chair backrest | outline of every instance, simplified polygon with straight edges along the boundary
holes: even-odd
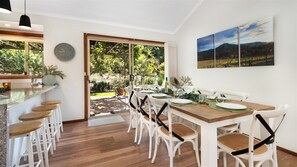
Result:
[[[215,94],[216,93],[215,89],[210,89],[197,87],[196,86],[195,90],[197,93],[202,94],[209,95],[210,96]]]
[[[138,110],[137,109],[138,105],[136,104],[138,104],[137,97],[135,93],[135,91],[131,91],[131,93],[129,95],[129,103],[130,109]]]
[[[131,86],[128,86],[124,88],[127,93],[128,93],[128,97],[130,97],[130,93],[131,94],[133,90]]]
[[[146,115],[147,116],[151,115],[150,102],[148,98],[148,95],[144,93],[137,91],[135,91],[136,96],[138,101],[137,100],[138,108],[138,112],[142,113],[142,115]],[[147,106],[149,110],[149,113],[148,113],[142,109],[146,106]]]
[[[159,99],[155,98],[150,95],[149,96],[149,101],[151,102],[152,108],[155,113],[156,116],[157,114],[157,113],[162,107],[166,101],[163,100],[165,99]],[[166,111],[166,110],[162,112],[164,113],[168,111]]]
[[[248,99],[249,94],[247,93],[235,91],[230,91],[220,90],[216,92],[218,98],[219,97],[225,97],[229,99],[244,101]]]
[[[184,86],[183,88],[186,93],[190,93],[194,91],[195,93],[195,87],[193,86]]]
[[[138,105],[140,105],[141,104],[143,99],[144,99],[147,94],[137,91],[135,91],[135,93],[137,97],[138,101]]]
[[[249,148],[233,152],[231,153],[234,155],[238,155],[246,153],[249,153],[250,157],[250,164],[253,160],[253,154],[254,150],[260,147],[265,144],[272,144],[274,148],[275,146],[276,148],[275,134],[280,126],[284,119],[288,109],[288,105],[287,104],[285,105],[281,105],[278,109],[274,110],[256,111],[254,111],[253,115],[253,119],[251,124],[249,138]],[[269,132],[269,136],[258,143],[254,145],[254,135],[257,123],[257,122],[261,122],[259,123]],[[268,120],[268,123],[265,121]],[[276,149],[271,149],[274,150]]]
[[[156,113],[156,118],[155,118],[158,125],[164,127],[169,133],[169,128],[160,118],[161,114],[164,114],[162,113],[167,112],[169,105],[166,101],[159,99],[154,98],[150,96],[149,98],[150,98],[151,103],[154,108],[154,110]],[[177,138],[181,141],[184,141],[184,139],[173,131],[172,130],[172,135]],[[161,107],[159,108],[161,109],[156,109],[160,106],[163,106]]]

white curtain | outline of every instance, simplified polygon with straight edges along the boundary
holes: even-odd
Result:
[[[177,49],[175,45],[169,43],[165,43],[164,48],[165,46],[165,77],[171,77],[176,76],[178,75],[177,62]]]

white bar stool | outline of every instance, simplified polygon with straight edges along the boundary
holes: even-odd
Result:
[[[62,102],[59,100],[52,100],[50,101],[46,101],[42,102],[42,105],[57,105],[57,109],[56,109],[58,120],[59,126],[62,133],[63,131],[63,121],[61,112],[61,108],[60,106]]]
[[[52,116],[50,118],[50,125],[52,137],[55,137],[57,141],[59,141],[60,135],[60,128],[59,128],[57,112],[56,111],[57,107],[56,105],[53,105],[49,106],[40,106],[32,108],[32,111],[35,112],[48,112],[48,111],[52,112]],[[56,149],[56,147],[54,144],[54,149]],[[56,140],[54,139],[53,139],[54,141]]]
[[[25,122],[30,121],[41,121],[43,124],[42,131],[39,135],[38,133],[38,137],[42,139],[43,147],[42,152],[44,153],[45,165],[47,167],[49,167],[49,163],[48,154],[49,150],[53,155],[53,146],[54,144],[51,139],[52,139],[51,136],[49,128],[48,117],[49,119],[52,115],[52,113],[51,111],[48,111],[44,112],[33,112],[21,115],[18,119]]]
[[[26,150],[28,153],[28,163],[29,167],[34,167],[36,163],[36,167],[40,166],[44,167],[44,165],[41,148],[39,134],[38,136],[38,131],[43,125],[41,121],[28,121],[26,122],[22,122],[10,125],[9,128],[9,133],[11,142],[10,149],[10,166],[14,166],[19,167],[20,165],[21,156],[21,151],[23,140],[24,139],[26,139]],[[17,158],[17,164],[13,164],[14,147],[16,138],[21,138],[21,143],[19,146],[19,153]],[[36,144],[38,156],[38,161],[34,163],[34,158],[33,147],[31,138],[34,133],[36,137]],[[21,165],[21,166],[25,166],[23,165]]]

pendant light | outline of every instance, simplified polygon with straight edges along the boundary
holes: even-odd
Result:
[[[24,16],[23,14],[20,18],[19,24],[19,27],[23,29],[31,29],[31,24],[30,19],[26,14],[26,0],[24,0]]]
[[[0,0],[0,12],[5,13],[11,13],[12,12],[10,2],[10,0]]]

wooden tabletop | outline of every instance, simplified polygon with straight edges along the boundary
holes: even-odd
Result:
[[[230,102],[244,105],[251,109],[250,111],[240,112],[232,112],[224,111],[216,109],[210,107],[206,104],[198,104],[178,105],[171,104],[170,107],[183,113],[187,114],[191,116],[199,119],[206,122],[211,123],[235,118],[252,114],[254,110],[271,110],[275,109],[275,107],[266,105],[258,104],[249,102],[245,102],[232,100],[233,101]]]

